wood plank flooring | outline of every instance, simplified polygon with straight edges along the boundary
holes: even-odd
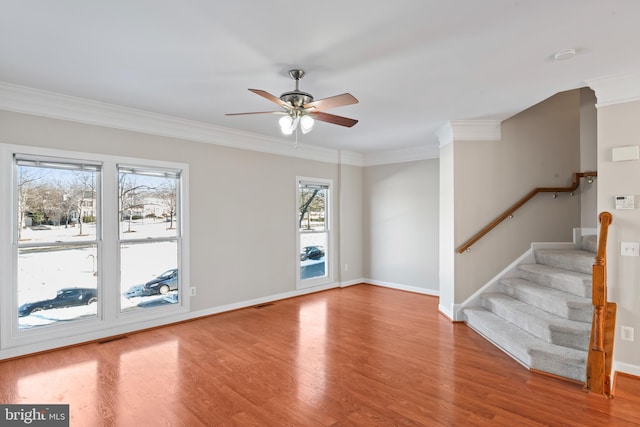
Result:
[[[640,426],[640,380],[619,375],[615,399],[609,400],[582,391],[580,385],[529,372],[464,325],[452,323],[437,312],[437,298],[366,285],[359,285],[285,300],[259,308],[250,308],[148,331],[101,344],[94,343],[0,363],[0,403],[70,403],[71,426],[208,426],[219,425],[306,426],[377,425],[466,426],[480,425],[513,426]]]

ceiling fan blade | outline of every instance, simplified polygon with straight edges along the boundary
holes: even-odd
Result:
[[[287,103],[283,101],[279,98],[263,90],[255,89],[247,89],[250,91],[264,98],[281,106],[286,108],[290,108],[291,106]]]
[[[247,115],[266,114],[288,114],[284,111],[265,111],[261,112],[254,112],[234,113],[228,113],[224,115],[228,116]]]
[[[343,94],[334,96],[310,102],[310,103],[303,105],[303,108],[314,108],[318,111],[348,105],[354,104],[359,102],[354,96],[348,93]]]
[[[347,127],[351,127],[358,123],[358,120],[326,113],[322,112],[312,112],[308,114],[310,114],[314,119],[330,123]]]

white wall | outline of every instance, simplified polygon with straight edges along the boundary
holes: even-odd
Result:
[[[581,172],[593,171],[597,171],[597,122],[596,97],[594,91],[588,88],[581,88],[580,93],[580,164]],[[584,179],[579,189],[581,197],[581,228],[595,228],[597,225],[597,186],[595,183],[589,184]]]
[[[598,111],[598,212],[609,211],[613,216],[613,222],[610,229],[607,250],[609,300],[618,304],[614,358],[616,362],[614,369],[640,376],[640,257],[620,257],[620,242],[640,242],[640,211],[636,200],[636,210],[614,210],[614,199],[616,195],[635,195],[636,199],[640,198],[640,161],[611,162],[611,150],[615,147],[631,145],[640,145],[640,134],[638,124],[640,113],[640,101],[635,101],[606,106],[599,106]],[[635,329],[635,342],[620,340],[620,326],[629,326]]]
[[[456,258],[455,237],[455,225],[454,218],[455,214],[454,193],[455,188],[454,175],[454,154],[453,141],[440,147],[440,165],[439,224],[439,272],[440,294],[439,310],[452,319],[454,318],[455,292],[455,262]]]
[[[393,287],[437,295],[439,288],[438,280],[439,198],[439,161],[435,159],[365,167],[363,188],[364,192],[364,272],[369,282],[382,284]]]

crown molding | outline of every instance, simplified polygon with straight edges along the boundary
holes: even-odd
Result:
[[[439,129],[436,132],[441,147],[455,141],[499,141],[501,138],[501,121],[497,120],[454,120],[446,123]]]
[[[408,162],[413,161],[434,159],[439,158],[439,151],[438,147],[432,146],[420,146],[411,148],[367,153],[364,154],[364,159],[363,166],[372,166],[388,164]]]
[[[628,73],[608,76],[584,81],[595,92],[597,99],[596,108],[628,102],[640,101],[640,72]]]
[[[364,157],[362,153],[344,150],[340,150],[339,155],[339,163],[341,164],[362,167],[364,164]]]
[[[343,161],[348,164],[363,165],[360,153],[341,152],[337,150],[302,144],[295,148],[290,141],[271,138],[256,134],[139,110],[17,85],[0,81],[0,109],[10,111],[76,122],[193,141],[237,148],[272,154],[338,164]]]

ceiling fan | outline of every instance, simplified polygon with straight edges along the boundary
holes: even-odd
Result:
[[[283,115],[279,122],[282,133],[286,135],[292,134],[299,126],[304,135],[313,129],[314,119],[325,122],[347,127],[353,127],[358,120],[323,112],[328,109],[358,103],[357,99],[349,93],[334,96],[314,101],[313,95],[299,90],[299,82],[305,74],[304,70],[294,69],[289,71],[289,75],[295,82],[295,90],[284,93],[277,97],[263,90],[255,89],[248,90],[280,106],[283,110],[275,111],[252,112],[242,113],[230,113],[226,116],[261,114],[279,114]]]

